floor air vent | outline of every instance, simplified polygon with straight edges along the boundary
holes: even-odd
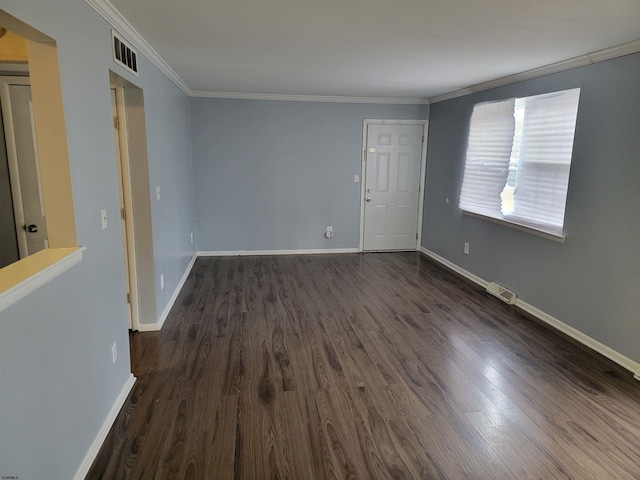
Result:
[[[490,282],[486,288],[487,292],[495,296],[503,301],[508,304],[515,304],[516,302],[517,296],[515,292],[510,291],[494,282]]]
[[[137,76],[139,76],[138,69],[137,52],[125,42],[112,30],[112,42],[114,62],[120,65]]]

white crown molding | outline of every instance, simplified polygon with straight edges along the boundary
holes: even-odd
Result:
[[[482,83],[433,97],[427,100],[431,104],[507,85],[579,67],[584,66],[619,57],[640,52],[640,39],[637,40],[591,53],[534,69]]]
[[[379,97],[363,97],[341,96],[303,95],[270,94],[248,93],[220,92],[198,91],[192,91],[190,97],[207,98],[232,99],[253,100],[299,101],[308,102],[354,103],[363,104],[429,104],[427,98]]]
[[[113,5],[107,0],[84,0],[89,5],[109,23],[112,27],[116,29],[141,53],[181,90],[187,95],[191,95],[192,91],[182,79],[164,60]]]
[[[431,104],[502,86],[543,76],[635,53],[640,52],[640,39],[620,45],[534,69],[500,78],[429,98],[333,96],[311,95],[293,95],[227,92],[193,91],[113,5],[107,0],[84,0],[114,28],[118,30],[131,44],[188,96],[202,98],[295,101],[343,103],[376,104]]]

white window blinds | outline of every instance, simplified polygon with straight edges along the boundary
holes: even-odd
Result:
[[[561,236],[563,232],[564,216],[580,88],[525,98],[475,104],[470,123],[466,161],[459,206],[463,210],[526,226],[555,235]],[[515,121],[516,110],[519,121]]]
[[[466,161],[459,207],[464,210],[484,215],[501,217],[501,199],[500,194],[504,188],[507,179],[509,162],[512,149],[515,128],[514,111],[515,99],[508,99],[504,101],[481,103],[474,106],[470,122]]]
[[[557,93],[526,98],[524,104],[525,109],[520,156],[518,164],[518,175],[514,197],[513,220],[561,235],[564,221],[564,216],[579,96],[580,90],[576,89]]]

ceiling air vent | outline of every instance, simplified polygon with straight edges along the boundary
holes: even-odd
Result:
[[[120,65],[137,76],[139,76],[138,69],[137,52],[133,49],[125,42],[112,30],[112,42],[114,62]]]

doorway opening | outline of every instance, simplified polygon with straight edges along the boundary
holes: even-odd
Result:
[[[116,156],[122,236],[123,258],[125,270],[126,298],[129,315],[129,329],[134,330],[150,330],[146,325],[155,326],[156,320],[155,277],[149,178],[143,91],[133,84],[110,71],[110,82],[113,119],[113,132]]]
[[[426,164],[427,127],[429,123],[425,120],[364,120],[363,125],[363,143],[361,201],[360,251],[416,251],[421,243],[422,215],[424,196],[424,180]]]

